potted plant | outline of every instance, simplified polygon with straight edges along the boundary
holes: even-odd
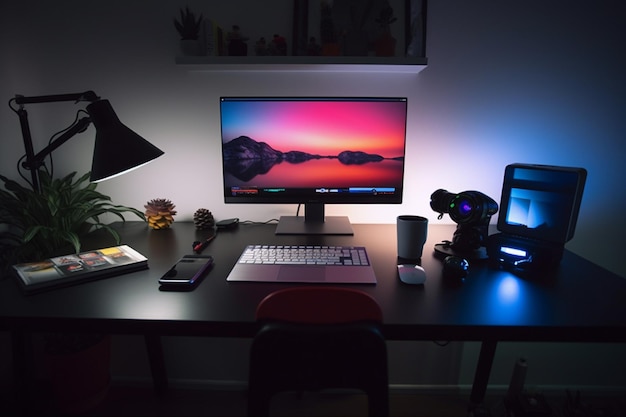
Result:
[[[102,216],[112,214],[125,222],[124,213],[131,213],[145,221],[144,213],[134,208],[112,204],[110,197],[96,191],[96,183],[87,183],[90,172],[75,180],[76,171],[60,179],[54,179],[44,170],[40,170],[42,192],[40,193],[0,174],[5,190],[0,189],[0,259],[4,267],[21,262],[42,260],[49,257],[63,255],[73,251],[77,253],[81,250],[81,237],[96,229],[105,229],[113,236],[119,245],[120,235],[107,224],[103,223]]]
[[[388,5],[379,12],[379,17],[375,19],[376,23],[378,24],[381,31],[379,36],[375,43],[375,52],[376,56],[395,56],[396,39],[391,35],[390,25],[398,19],[392,14],[394,13],[393,8],[389,5]]]
[[[134,208],[112,204],[110,197],[97,192],[95,183],[87,183],[90,172],[76,179],[76,171],[60,179],[54,179],[44,170],[40,170],[41,192],[36,191],[0,174],[5,189],[0,189],[0,257],[3,275],[8,275],[12,264],[39,260],[81,251],[81,237],[95,229],[106,229],[120,244],[120,235],[102,220],[102,216],[111,214],[125,221],[123,214],[129,212],[145,221],[144,213]],[[80,412],[95,405],[104,398],[110,381],[110,336],[100,334],[56,334],[44,334],[44,362],[49,374],[57,407],[62,412]]]
[[[191,56],[203,55],[202,44],[199,39],[203,17],[202,13],[197,19],[194,12],[193,12],[187,7],[184,9],[180,8],[180,19],[174,19],[174,25],[181,38],[180,42],[181,50],[184,55],[193,55]]]

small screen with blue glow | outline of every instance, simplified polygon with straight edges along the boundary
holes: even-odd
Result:
[[[505,232],[535,239],[564,243],[573,237],[586,176],[586,170],[579,168],[561,167],[538,165],[513,164],[506,167],[502,194],[501,209],[498,221],[498,229]]]

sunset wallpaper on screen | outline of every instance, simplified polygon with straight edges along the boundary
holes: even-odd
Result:
[[[274,186],[280,183],[285,186],[299,187],[373,185],[402,184],[406,126],[406,100],[363,99],[233,99],[223,100],[221,104],[221,119],[222,141],[225,144],[243,136],[257,143],[265,143],[274,150],[284,153],[293,151],[333,158],[321,160],[313,159],[300,164],[292,164],[282,161],[267,171],[243,183],[261,186]],[[357,152],[384,157],[383,161],[345,165],[336,158],[343,151]]]

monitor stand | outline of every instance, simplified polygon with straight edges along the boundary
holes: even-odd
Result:
[[[353,235],[354,233],[350,222],[348,216],[324,216],[324,205],[320,203],[307,203],[305,206],[305,216],[281,216],[275,231],[276,235]]]

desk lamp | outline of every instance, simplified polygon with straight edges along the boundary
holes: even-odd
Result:
[[[39,177],[39,170],[44,164],[44,159],[60,146],[78,133],[85,131],[91,122],[96,130],[96,138],[93,156],[90,181],[95,182],[103,181],[144,165],[165,153],[121,123],[108,100],[102,100],[93,91],[56,95],[33,96],[27,97],[18,94],[13,100],[19,107],[16,111],[19,117],[26,154],[21,166],[31,172],[32,188],[37,192],[41,192]],[[34,152],[25,104],[59,102],[63,101],[90,102],[86,107],[87,116],[80,118],[38,153]]]

